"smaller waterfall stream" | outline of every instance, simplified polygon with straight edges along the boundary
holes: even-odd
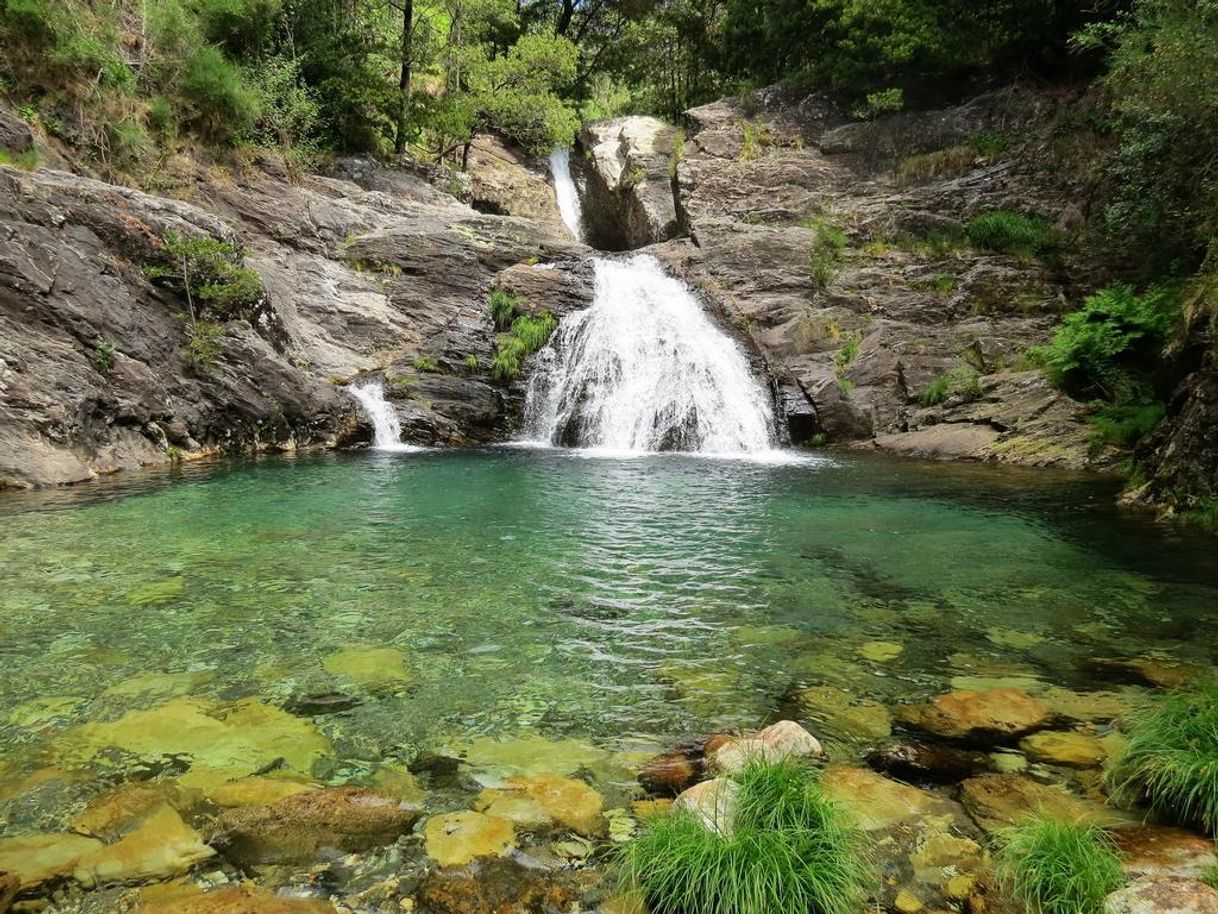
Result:
[[[422,450],[421,448],[401,442],[401,426],[400,421],[392,405],[385,399],[382,385],[369,381],[361,386],[351,385],[348,390],[361,406],[364,412],[373,425],[374,431],[373,447],[377,450],[403,452]]]
[[[550,168],[554,183],[555,193],[559,210],[564,223],[576,240],[583,240],[582,221],[582,210],[578,190],[570,173],[570,150],[563,148],[557,148],[550,155]]]

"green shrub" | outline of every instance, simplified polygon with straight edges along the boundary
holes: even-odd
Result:
[[[1124,750],[1113,763],[1109,772],[1112,783],[1121,794],[1146,801],[1156,810],[1167,814],[1184,823],[1199,825],[1211,833],[1218,831],[1218,683],[1209,683],[1190,690],[1177,692],[1134,713],[1129,720],[1129,740]]]
[[[1218,531],[1218,498],[1207,498],[1198,500],[1180,513],[1180,517],[1186,522],[1211,531]]]
[[[191,366],[204,373],[212,373],[217,366],[220,354],[220,340],[223,335],[223,327],[210,321],[198,320],[190,324],[186,349],[187,360]]]
[[[36,168],[39,160],[36,150],[32,149],[22,153],[13,153],[0,146],[0,165],[9,165],[23,170],[30,171]]]
[[[1206,870],[1200,877],[1200,881],[1213,888],[1218,889],[1218,866],[1213,866]]]
[[[520,304],[524,301],[523,297],[515,295],[502,288],[496,288],[491,291],[489,298],[489,304],[492,316],[496,329],[502,331],[508,330],[518,313]]]
[[[1163,403],[1143,403],[1107,404],[1087,418],[1087,422],[1094,428],[1100,441],[1124,447],[1131,447],[1158,425],[1166,412]]]
[[[862,836],[846,823],[840,810],[825,794],[815,771],[791,761],[771,765],[751,764],[737,777],[739,785],[738,807],[729,833],[712,832],[687,812],[650,819],[643,833],[624,847],[620,858],[627,884],[644,896],[653,914],[771,914],[790,911],[811,914],[854,914],[861,906],[871,879]]]
[[[496,351],[491,363],[491,373],[496,380],[506,383],[518,376],[524,361],[544,346],[559,324],[553,314],[547,311],[539,316],[523,315],[515,318],[508,333],[500,336],[497,342]]]
[[[424,373],[434,373],[440,370],[438,365],[433,359],[426,355],[418,355],[413,360],[412,365],[415,370]]]
[[[1032,357],[1041,359],[1052,382],[1075,396],[1099,396],[1112,400],[1136,399],[1139,376],[1150,368],[1177,324],[1180,312],[1177,295],[1162,287],[1152,288],[1139,297],[1127,284],[1116,284],[1087,297],[1084,307],[1065,316],[1056,330],[1050,346],[1035,350]]]
[[[162,262],[147,266],[144,271],[151,280],[186,297],[192,319],[210,319],[256,318],[265,304],[265,294],[259,274],[243,265],[243,251],[232,244],[206,236],[192,237],[170,232],[164,238]]]
[[[847,339],[840,350],[835,354],[834,359],[835,370],[839,373],[843,371],[859,357],[860,351],[860,343],[857,338],[852,337]]]
[[[922,405],[927,407],[937,405],[954,396],[966,402],[978,399],[983,395],[978,372],[969,366],[959,365],[942,374],[923,390],[919,398]]]
[[[108,376],[115,366],[117,350],[113,344],[107,341],[99,339],[95,345],[91,360],[93,366],[102,376]]]
[[[882,114],[900,111],[904,106],[904,99],[903,90],[899,88],[890,88],[867,94],[862,102],[854,106],[851,111],[852,116],[861,120],[868,120],[876,118]]]
[[[480,365],[479,360],[476,355],[471,354],[464,359],[463,363],[467,370],[471,372],[474,372],[478,370]]]
[[[1007,210],[995,210],[974,216],[968,223],[967,234],[972,244],[981,249],[1024,257],[1030,257],[1047,252],[1055,246],[1054,234],[1048,223],[1042,219]]]
[[[1096,914],[1103,911],[1106,897],[1125,882],[1120,858],[1107,834],[1097,826],[1041,819],[999,833],[1000,848],[998,856],[999,871],[1011,887],[1014,894],[1029,910],[1047,914]]]
[[[249,132],[259,113],[258,95],[246,85],[240,68],[227,59],[219,48],[207,44],[193,51],[185,61],[179,81],[179,89],[191,105],[192,119],[205,133],[221,138]]]

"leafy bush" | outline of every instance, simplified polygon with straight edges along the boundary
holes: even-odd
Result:
[[[1162,419],[1165,413],[1165,406],[1159,402],[1138,403],[1107,404],[1087,418],[1088,423],[1094,427],[1099,439],[1104,442],[1124,447],[1131,447],[1154,428]]]
[[[259,113],[258,96],[246,85],[240,68],[228,60],[219,48],[206,45],[197,49],[184,61],[179,80],[179,89],[191,107],[191,119],[207,134],[219,137],[238,135],[250,131]]]
[[[499,337],[491,366],[491,373],[496,380],[506,383],[518,376],[524,361],[543,347],[557,328],[558,322],[554,315],[547,311],[538,316],[522,315],[515,318],[508,333]]]
[[[983,394],[978,373],[969,366],[959,365],[942,374],[923,390],[920,396],[920,402],[927,407],[937,405],[952,397],[957,397],[966,402],[979,399]]]
[[[166,234],[163,245],[164,261],[145,268],[145,273],[151,280],[186,297],[192,318],[255,318],[265,305],[265,295],[259,274],[243,265],[243,252],[232,244],[206,236],[192,237],[171,232]]]
[[[212,373],[217,366],[220,354],[220,340],[223,335],[223,328],[214,322],[201,320],[197,320],[190,323],[186,348],[187,361],[196,369],[205,373]]]
[[[1007,210],[995,210],[977,215],[968,222],[967,233],[970,240],[977,248],[1024,257],[1031,257],[1048,251],[1056,244],[1050,225],[1042,219]]]
[[[1129,285],[1117,283],[1086,298],[1083,308],[1066,315],[1056,330],[1051,345],[1033,351],[1034,356],[1042,360],[1051,380],[1071,394],[1127,401],[1137,399],[1138,375],[1145,373],[1169,338],[1179,319],[1179,304],[1174,293],[1163,287],[1152,288],[1138,296]]]
[[[1199,825],[1211,833],[1218,831],[1218,684],[1209,683],[1190,690],[1173,693],[1157,703],[1140,709],[1129,719],[1129,741],[1121,755],[1115,759],[1109,772],[1111,780],[1119,792],[1148,802],[1156,810],[1167,814],[1184,823]]]
[[[115,366],[117,350],[113,344],[107,341],[99,339],[95,345],[91,360],[93,366],[102,376],[108,376]]]
[[[1000,833],[999,869],[1017,897],[1028,909],[1046,914],[1094,914],[1103,910],[1106,897],[1125,883],[1121,861],[1109,836],[1100,827],[1037,818],[1026,825],[1015,827]]]
[[[851,115],[857,119],[866,120],[874,119],[882,114],[900,111],[904,106],[904,94],[900,88],[890,88],[867,94],[863,102],[852,108]]]
[[[851,914],[860,909],[870,878],[866,852],[860,834],[847,824],[837,806],[826,796],[815,772],[791,760],[770,765],[751,764],[738,776],[739,794],[733,826],[727,834],[711,831],[688,812],[649,819],[642,834],[622,848],[621,857],[626,883],[644,896],[653,914],[768,914],[785,911],[813,914]]]

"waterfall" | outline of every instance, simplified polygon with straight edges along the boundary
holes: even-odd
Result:
[[[598,259],[595,263],[595,298],[590,308],[566,317],[539,357],[526,400],[526,430],[540,443],[634,452],[674,450],[726,454],[757,453],[774,447],[771,401],[762,385],[752,376],[743,351],[710,320],[690,288],[667,274],[652,255],[637,255],[625,261]]]
[[[406,452],[422,449],[401,442],[401,424],[395,410],[385,399],[382,385],[374,382],[369,382],[361,386],[350,385],[347,389],[358,402],[373,425],[374,431],[373,447],[378,450]]]
[[[583,240],[581,205],[577,188],[571,176],[570,167],[570,153],[568,149],[560,148],[552,152],[550,158],[550,168],[553,179],[557,203],[563,222],[576,240]]]

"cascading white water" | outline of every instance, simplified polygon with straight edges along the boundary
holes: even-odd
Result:
[[[637,255],[625,261],[598,259],[595,263],[595,296],[591,308],[566,317],[539,358],[526,401],[526,428],[535,440],[550,444],[635,452],[673,450],[734,454],[768,451],[774,445],[772,407],[767,393],[751,373],[741,349],[708,318],[694,294],[684,283],[666,274],[658,261],[650,255]]]
[[[373,447],[378,450],[403,452],[414,451],[422,449],[401,442],[401,424],[395,410],[385,399],[382,385],[374,382],[368,382],[361,386],[352,385],[347,388],[357,401],[373,425],[374,433]]]
[[[576,240],[583,240],[582,221],[582,210],[578,190],[572,178],[570,170],[570,152],[563,147],[552,151],[550,158],[550,168],[554,183],[555,193],[560,214],[566,226]]]

